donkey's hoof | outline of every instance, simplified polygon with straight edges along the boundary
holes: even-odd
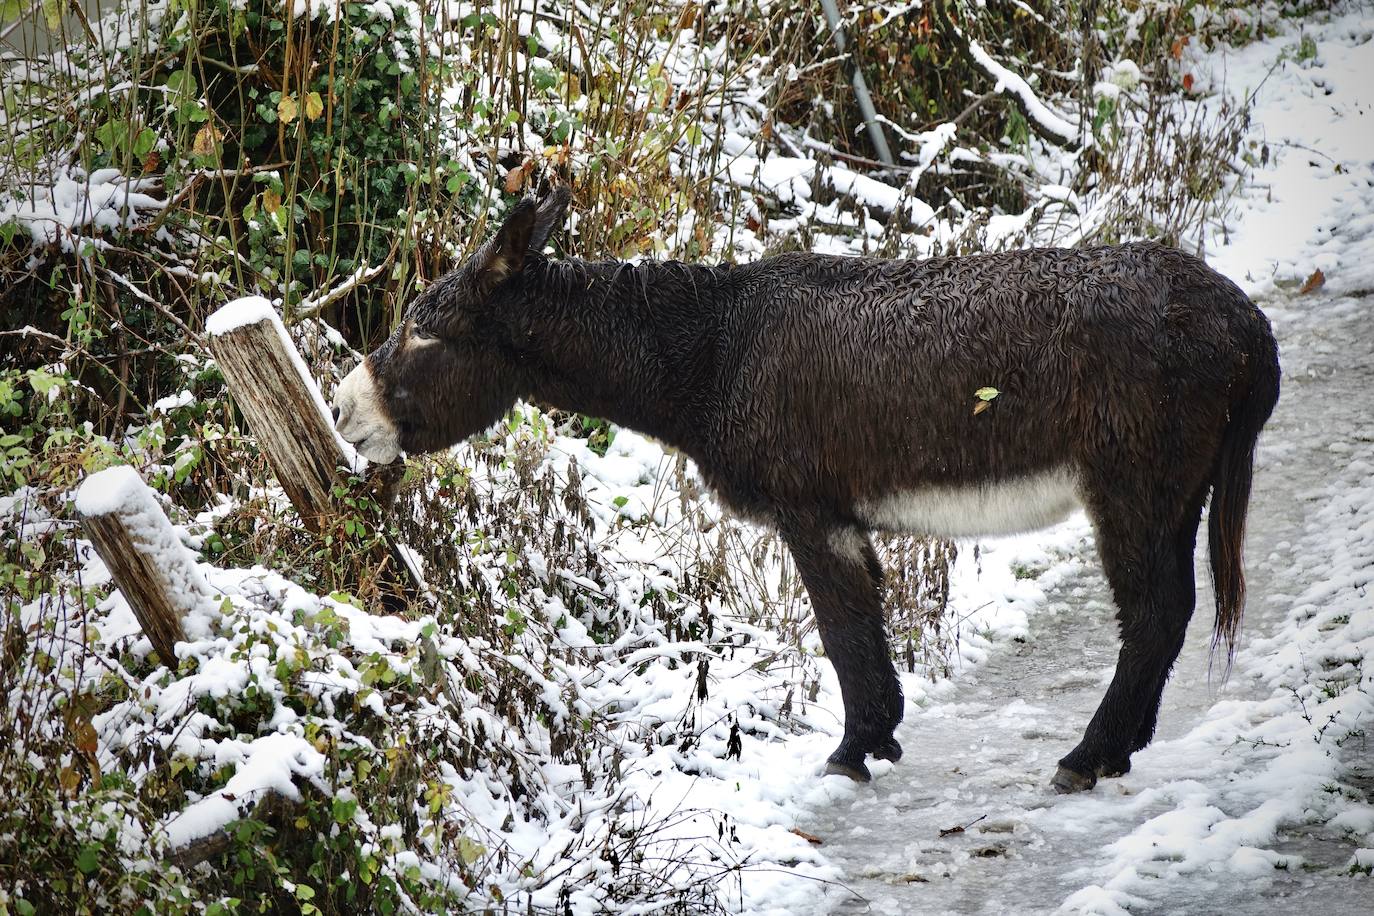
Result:
[[[1096,774],[1098,778],[1115,778],[1125,775],[1131,771],[1131,764],[1129,755],[1121,760],[1103,764],[1097,767]]]
[[[867,783],[871,781],[871,773],[861,760],[857,765],[837,761],[832,759],[827,761],[825,769],[825,775],[840,775],[845,776],[856,782]]]
[[[1092,789],[1097,781],[1096,776],[1089,776],[1060,765],[1051,781],[1051,785],[1057,794],[1069,794]]]
[[[892,762],[898,762],[902,757],[903,752],[900,743],[894,738],[890,738],[872,751],[873,757],[880,760],[884,760]]]

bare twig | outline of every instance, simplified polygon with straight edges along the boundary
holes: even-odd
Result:
[[[957,825],[953,827],[940,829],[938,835],[942,838],[953,835],[964,833],[969,828],[986,818],[985,814],[964,825]]]
[[[380,264],[374,267],[363,265],[330,289],[302,301],[294,312],[291,324],[317,316],[325,309],[357,288],[384,274],[389,268],[397,249],[394,244],[386,259]]]

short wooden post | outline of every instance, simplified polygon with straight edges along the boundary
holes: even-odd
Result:
[[[176,668],[175,642],[186,640],[185,619],[201,610],[213,592],[197,567],[195,557],[183,544],[149,488],[134,467],[116,466],[88,476],[77,491],[76,504],[83,528],[164,664]]]
[[[357,459],[352,449],[336,435],[327,406],[274,308],[262,297],[250,297],[233,301],[212,314],[206,323],[210,349],[221,369],[236,400],[286,494],[311,530],[322,531],[323,518],[335,512],[333,487],[343,479],[338,468],[357,468]]]
[[[224,374],[232,395],[247,419],[282,488],[310,530],[323,532],[327,517],[339,513],[333,494],[335,485],[344,481],[343,469],[359,470],[362,464],[353,448],[336,434],[329,409],[272,304],[260,297],[247,297],[224,305],[206,321],[210,349]],[[386,548],[390,570],[385,579],[408,596],[423,588],[423,578],[402,550],[388,540]],[[394,489],[400,478],[400,465],[373,469],[373,478],[383,492]]]

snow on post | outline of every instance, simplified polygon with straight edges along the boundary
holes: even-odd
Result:
[[[310,530],[320,531],[323,518],[334,513],[333,486],[342,479],[338,468],[358,469],[358,459],[353,449],[336,435],[326,403],[271,303],[260,297],[246,297],[223,306],[206,321],[209,346],[226,379],[231,392],[249,424],[285,492]]]
[[[197,567],[195,557],[183,544],[149,488],[134,467],[116,466],[88,476],[77,491],[76,506],[86,533],[162,661],[170,667],[176,667],[175,643],[186,639],[185,623],[190,616],[199,625],[199,613],[212,591]]]

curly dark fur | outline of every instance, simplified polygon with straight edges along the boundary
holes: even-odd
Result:
[[[1122,772],[1153,735],[1160,696],[1195,604],[1193,549],[1204,501],[1214,492],[1211,530],[1218,636],[1233,644],[1244,600],[1241,548],[1255,439],[1278,397],[1276,345],[1265,317],[1234,284],[1188,254],[1152,243],[1072,250],[1050,249],[921,261],[845,258],[795,252],[741,266],[546,260],[539,252],[567,202],[559,196],[518,206],[495,239],[411,304],[402,328],[369,359],[387,415],[400,427],[402,448],[418,452],[446,447],[489,426],[519,397],[601,417],[656,437],[690,455],[719,496],[738,513],[779,530],[792,548],[843,691],[847,725],[830,770],[866,779],[865,756],[900,757],[893,735],[903,702],[884,636],[879,597],[880,568],[869,537],[875,500],[937,486],[968,490],[1065,469],[1094,522],[1101,558],[1118,605],[1123,644],[1115,677],[1079,745],[1061,761],[1060,789],[1090,787],[1099,775]],[[976,415],[973,393],[988,385],[1001,393]]]

